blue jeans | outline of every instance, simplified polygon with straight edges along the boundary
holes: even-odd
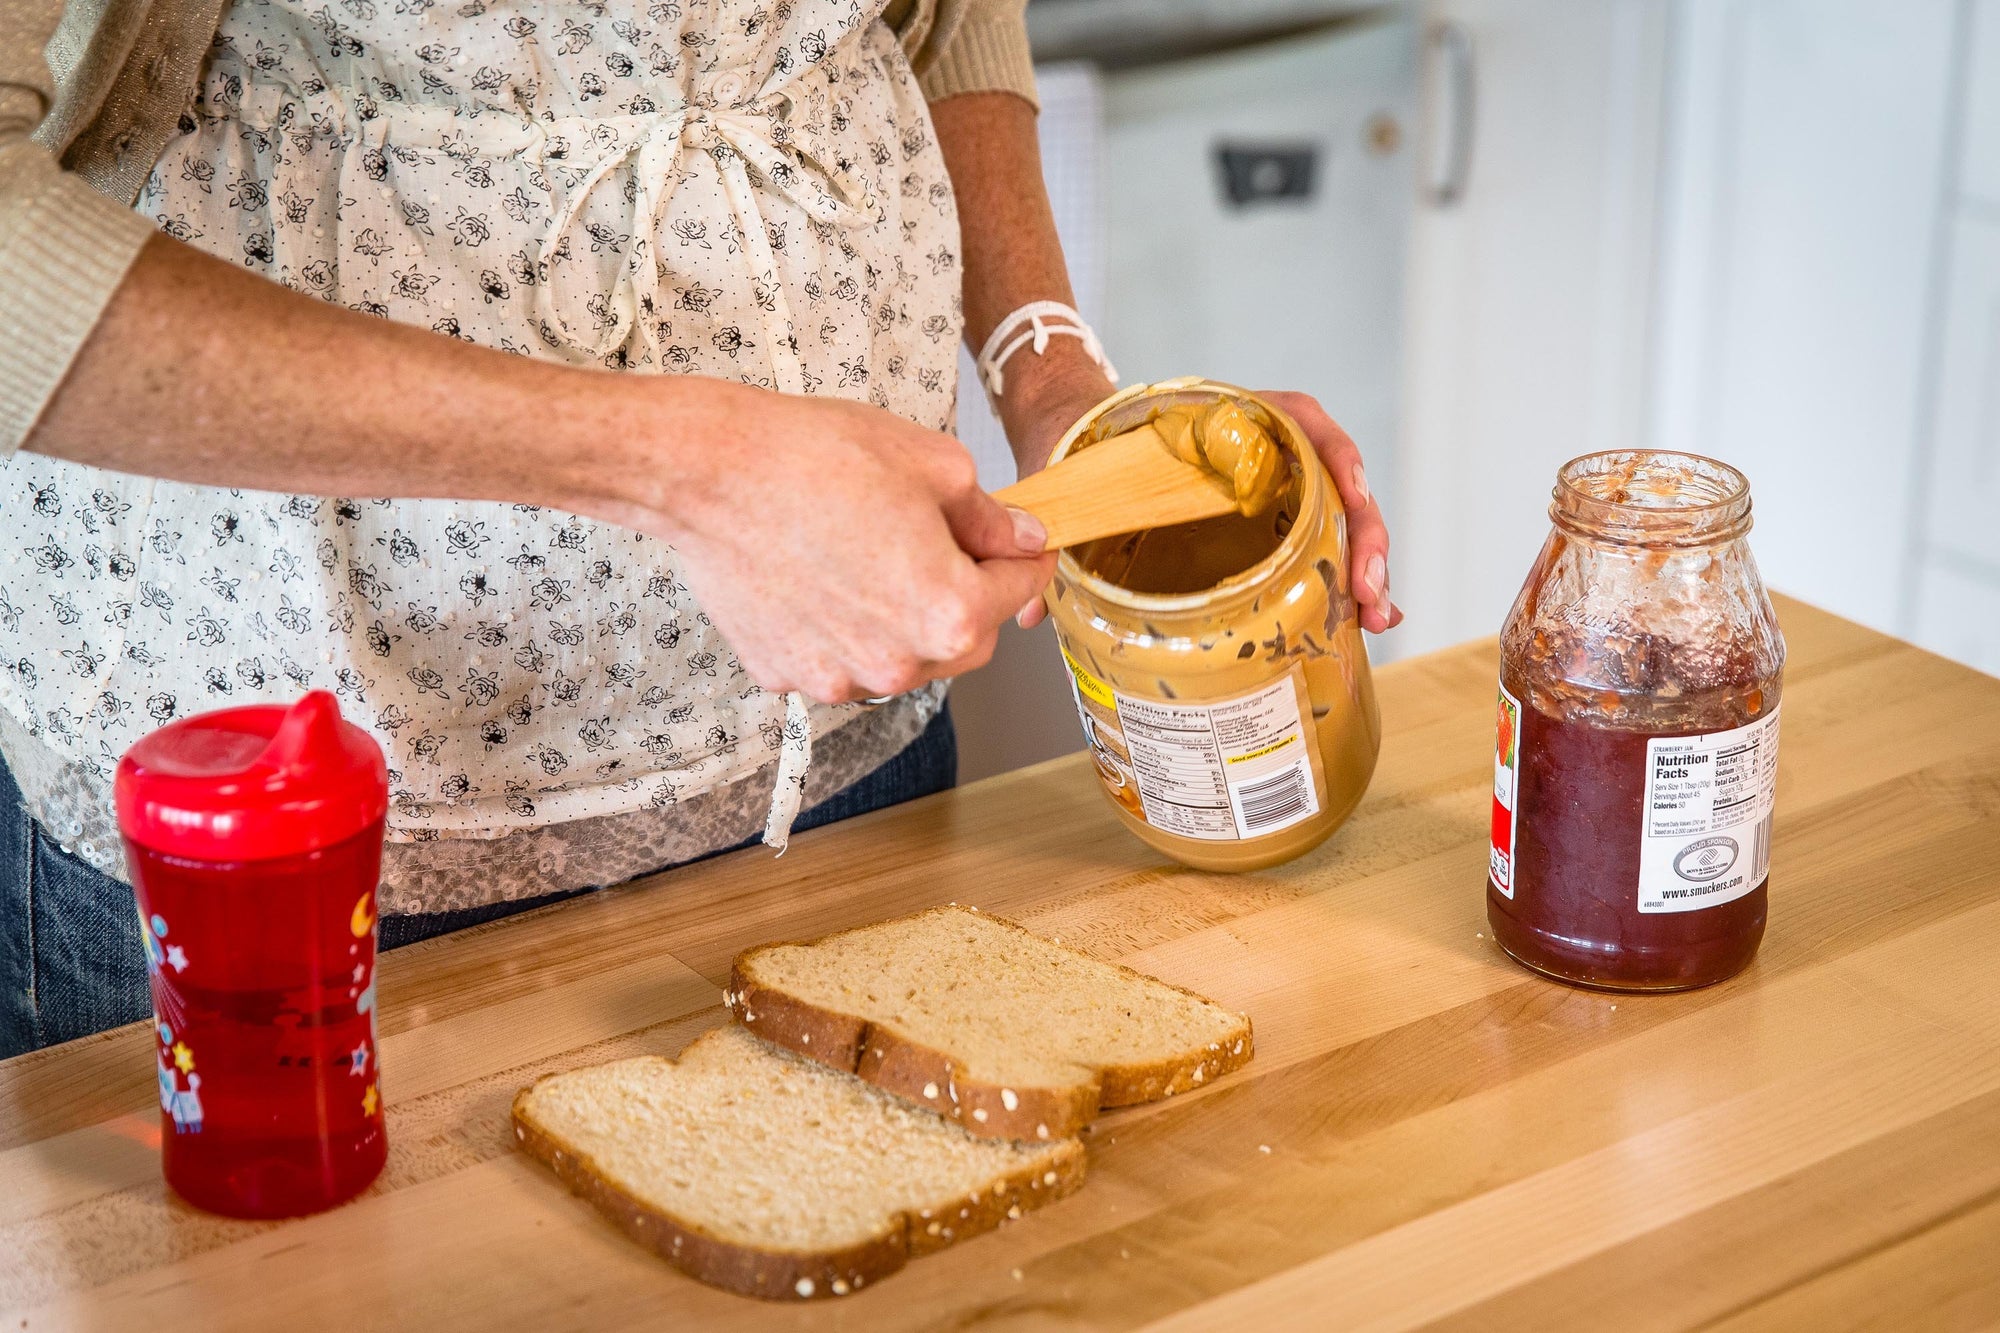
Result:
[[[132,889],[68,853],[26,812],[11,773],[0,763],[0,1059],[140,1019],[150,1013],[150,996]],[[880,767],[797,817],[793,829],[801,831],[950,788],[956,781],[958,751],[948,705],[913,742]],[[514,914],[592,890],[586,889],[456,911],[382,918],[379,924],[380,947],[392,948]]]

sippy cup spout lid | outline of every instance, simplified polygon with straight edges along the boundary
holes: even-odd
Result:
[[[332,694],[324,690],[313,690],[285,711],[274,734],[254,764],[269,769],[274,775],[301,774],[308,771],[326,755],[340,754],[339,730],[342,724],[337,702]]]
[[[316,689],[290,706],[271,704],[220,710],[178,720],[140,739],[121,760],[113,786],[121,830],[128,840],[159,852],[205,861],[243,861],[306,853],[347,839],[382,821],[387,808],[387,770],[381,749],[365,731],[342,719],[334,695]]]

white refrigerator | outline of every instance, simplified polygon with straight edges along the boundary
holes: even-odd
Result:
[[[1195,373],[1254,388],[1294,389],[1312,393],[1359,443],[1393,529],[1398,501],[1395,461],[1406,246],[1413,196],[1413,119],[1417,95],[1417,32],[1407,14],[1400,12],[1215,55],[1109,75],[1104,87],[1105,311],[1102,330],[1108,351],[1129,383]]]

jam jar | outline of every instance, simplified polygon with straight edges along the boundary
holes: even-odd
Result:
[[[1551,509],[1553,527],[1502,629],[1487,909],[1495,938],[1516,961],[1568,983],[1618,990],[1663,991],[1705,986],[1731,976],[1750,963],[1765,929],[1784,643],[1747,542],[1752,503],[1746,477],[1726,464],[1686,453],[1631,450],[1589,454],[1560,468]]]
[[[1350,815],[1369,783],[1381,741],[1377,703],[1350,582],[1346,524],[1338,495],[1305,434],[1288,415],[1256,395],[1219,382],[1187,378],[1127,388],[1087,413],[1058,443],[1051,462],[1179,410],[1205,412],[1224,400],[1240,410],[1278,447],[1282,477],[1276,502],[1254,514],[1237,513],[1089,542],[1064,550],[1046,597],[1090,749],[1114,813],[1138,838],[1197,869],[1253,870],[1291,859],[1322,843]]]

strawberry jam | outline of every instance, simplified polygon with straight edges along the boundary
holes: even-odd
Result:
[[[1766,921],[1784,642],[1744,539],[1750,523],[1748,485],[1733,468],[1689,455],[1629,451],[1579,458],[1559,475],[1552,532],[1503,630],[1487,904],[1494,936],[1509,954],[1532,969],[1575,984],[1622,990],[1677,990],[1710,984],[1739,972],[1756,954]]]

